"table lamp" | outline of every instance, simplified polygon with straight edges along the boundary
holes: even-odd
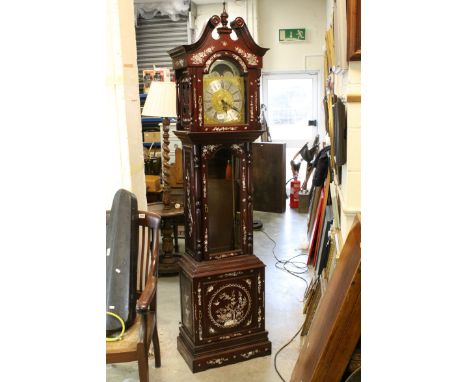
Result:
[[[176,104],[176,86],[175,82],[168,82],[152,81],[143,109],[142,116],[163,117],[163,141],[162,148],[163,152],[162,156],[163,180],[163,203],[165,209],[171,209],[171,188],[169,182],[170,171],[169,160],[169,126],[170,124],[169,117],[177,117]]]

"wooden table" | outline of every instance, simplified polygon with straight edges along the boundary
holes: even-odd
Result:
[[[158,213],[161,217],[162,248],[159,260],[159,275],[174,275],[179,273],[179,260],[181,256],[179,251],[177,227],[184,224],[184,207],[176,208],[173,206],[169,209],[164,209],[164,205],[161,203],[151,203],[147,205],[149,211]]]

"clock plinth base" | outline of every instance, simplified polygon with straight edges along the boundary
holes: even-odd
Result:
[[[218,343],[216,347],[212,347],[207,350],[204,346],[194,346],[182,330],[177,339],[177,349],[184,359],[193,373],[200,372],[206,370],[249,360],[257,357],[261,357],[271,355],[271,343],[267,337],[267,331],[253,336],[249,342],[245,337],[241,345],[237,343],[232,344],[226,343]]]
[[[178,350],[194,373],[208,369],[244,361],[253,358],[271,354],[271,343],[268,339],[268,333],[265,329],[264,265],[255,255],[240,255],[214,260],[198,262],[188,255],[181,257],[180,265],[181,315],[182,319],[177,342]]]

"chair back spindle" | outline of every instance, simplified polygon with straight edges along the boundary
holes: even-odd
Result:
[[[138,226],[139,224],[139,246],[137,268],[137,293],[140,294],[143,290],[149,277],[157,272],[158,249],[160,216],[154,213],[143,211],[138,211],[139,217]],[[110,211],[106,211],[106,225],[108,222]]]

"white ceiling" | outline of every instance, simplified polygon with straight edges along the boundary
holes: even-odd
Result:
[[[192,0],[192,4],[193,3],[197,5],[212,4],[221,4],[224,2],[221,0],[217,0],[219,1],[213,0]]]

